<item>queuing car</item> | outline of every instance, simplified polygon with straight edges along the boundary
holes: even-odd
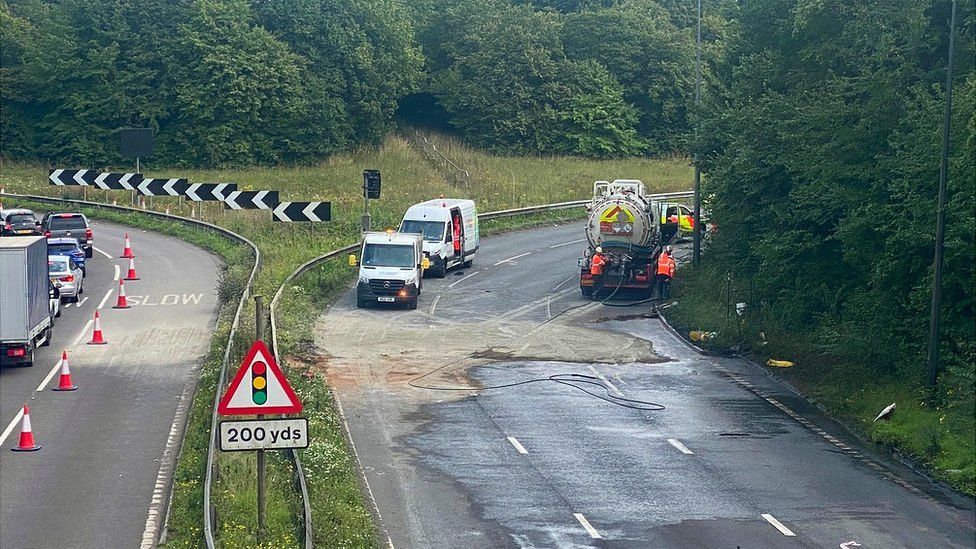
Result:
[[[53,256],[58,255],[72,258],[81,270],[83,276],[86,276],[86,254],[81,248],[77,239],[73,238],[51,238],[47,240],[48,248],[48,255]]]
[[[27,209],[7,209],[5,210],[0,210],[0,235],[5,236],[32,236],[41,234],[40,225],[32,211]]]
[[[82,271],[73,258],[57,255],[49,255],[48,262],[49,277],[52,283],[56,286],[62,300],[67,301],[78,301],[79,296],[84,293],[84,289],[83,285],[84,279]]]
[[[72,237],[77,239],[86,257],[90,258],[93,254],[93,232],[87,218],[82,213],[46,213],[41,224],[46,237],[51,238]]]

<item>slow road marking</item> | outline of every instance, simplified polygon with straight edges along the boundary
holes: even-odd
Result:
[[[761,514],[762,518],[764,519],[779,531],[785,536],[790,537],[795,537],[795,535],[790,529],[785,526],[774,517],[770,514]]]
[[[498,262],[493,265],[493,266],[497,266],[507,262],[510,262],[514,260],[531,254],[531,252],[527,252],[520,254],[504,260]]]
[[[127,296],[128,303],[133,306],[157,306],[161,305],[166,306],[195,304],[199,304],[204,294],[168,294],[156,297],[149,295],[131,295]]]
[[[671,438],[666,441],[684,454],[689,455],[694,455],[694,453],[683,444],[676,439]]]
[[[598,531],[590,524],[583,514],[579,513],[573,513],[574,516],[593,539],[602,539],[602,537]]]
[[[507,439],[516,449],[520,454],[528,454],[528,452],[520,442],[514,437],[508,435]]]

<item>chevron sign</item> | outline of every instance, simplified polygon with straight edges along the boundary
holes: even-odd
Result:
[[[63,169],[54,169],[49,171],[49,183],[58,186],[92,186],[107,190],[134,190],[143,179],[142,174],[128,173],[101,173],[94,170],[81,169],[77,170]]]
[[[184,194],[188,200],[195,201],[224,201],[229,193],[237,190],[237,184],[231,183],[218,183],[214,184],[204,183],[189,184]]]
[[[281,202],[273,209],[273,220],[283,222],[306,222],[331,221],[331,204],[328,202]]]
[[[179,196],[184,195],[188,187],[187,179],[175,178],[168,179],[145,179],[137,185],[137,190],[140,195],[149,196]]]
[[[246,209],[262,209],[273,210],[279,203],[279,191],[235,191],[229,193],[223,201],[227,209],[239,210]]]

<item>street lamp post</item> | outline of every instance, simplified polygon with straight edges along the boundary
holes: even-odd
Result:
[[[695,170],[694,178],[693,245],[693,265],[697,268],[700,264],[702,229],[701,218],[701,172],[699,164],[699,151],[698,134],[701,103],[701,29],[702,1],[698,0],[697,5],[696,48],[696,78],[695,99],[696,111],[694,121],[695,125],[694,136],[695,141],[693,159]]]

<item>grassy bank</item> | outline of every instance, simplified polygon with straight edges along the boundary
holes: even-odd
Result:
[[[922,365],[916,375],[883,373],[870,365],[856,362],[833,349],[829,334],[786,332],[774,316],[763,309],[762,300],[751,293],[749,281],[733,279],[706,266],[699,270],[681,269],[674,286],[676,305],[665,310],[668,320],[686,337],[692,331],[714,332],[715,336],[698,344],[718,351],[740,349],[762,365],[769,358],[794,361],[795,367],[773,370],[799,389],[812,401],[821,405],[863,437],[906,455],[928,468],[932,475],[966,494],[976,495],[976,421],[972,402],[965,399],[932,404],[927,403]],[[879,412],[894,401],[898,406],[890,421],[873,422]],[[747,310],[741,317],[734,312],[735,303],[747,303]]]
[[[296,168],[253,168],[237,170],[169,170],[147,167],[145,177],[186,177],[192,182],[237,182],[241,190],[279,189],[282,200],[331,200],[334,221],[318,225],[273,223],[268,211],[230,212],[215,204],[196,205],[192,214],[246,236],[260,248],[264,262],[254,292],[270,297],[287,274],[308,259],[359,240],[362,169],[373,168],[383,171],[383,199],[370,202],[374,227],[394,226],[411,203],[441,195],[476,199],[480,212],[589,197],[595,179],[642,178],[652,193],[688,189],[693,175],[686,160],[593,161],[570,158],[523,158],[485,155],[457,147],[482,163],[471,168],[472,182],[459,188],[403,137],[390,136],[381,147],[334,157],[315,166]],[[286,365],[294,369],[288,377],[302,397],[310,424],[311,446],[301,454],[308,476],[316,546],[332,547],[370,547],[376,544],[373,526],[361,493],[339,418],[324,379],[304,374],[315,318],[332,297],[345,286],[354,273],[340,262],[310,273],[290,289],[279,311],[279,341]],[[214,352],[207,358],[177,474],[167,546],[199,546],[202,541],[202,486],[210,406],[220,352]],[[257,547],[254,531],[253,456],[246,452],[218,455],[219,479],[213,495],[218,508],[216,524],[218,541],[225,547]],[[287,547],[298,543],[297,500],[290,491],[290,467],[285,459],[270,459],[268,465],[269,487],[280,495],[269,494],[269,528],[263,547]],[[0,176],[0,184],[12,192],[80,197],[84,189],[54,187],[47,184],[47,166],[7,165]],[[580,211],[567,211],[524,218],[487,221],[481,226],[485,234],[580,217]],[[190,205],[175,198],[154,197],[147,207],[189,217]],[[253,329],[253,306],[248,306],[232,356],[235,365]],[[128,203],[128,192],[87,189],[88,200]],[[228,326],[224,311],[214,339],[215,351],[222,349]],[[224,294],[239,295],[241,280],[228,275]],[[232,269],[244,269],[250,260],[240,257],[226,259]]]

